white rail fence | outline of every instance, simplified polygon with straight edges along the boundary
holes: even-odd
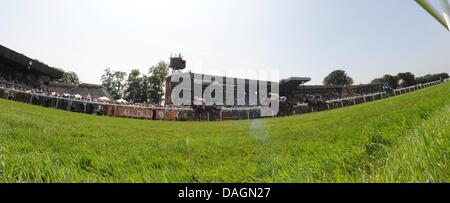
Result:
[[[326,101],[327,105],[326,109],[325,110],[340,108],[352,105],[360,104],[383,99],[408,93],[416,91],[422,89],[434,86],[440,84],[444,82],[448,82],[448,80],[444,81],[436,81],[423,84],[420,84],[412,86],[397,89],[393,89],[391,93],[385,91],[377,93],[358,96],[333,100]],[[310,111],[315,111],[315,108]]]
[[[261,110],[268,107],[222,107],[218,115],[212,115],[208,112],[201,115],[194,115],[193,109],[188,107],[161,107],[134,105],[123,105],[98,102],[53,96],[22,91],[9,88],[0,87],[0,97],[6,98],[17,101],[41,106],[82,113],[104,115],[114,117],[121,117],[154,120],[217,120],[221,121],[226,120],[237,120],[256,119],[261,118]],[[294,111],[287,115],[292,115],[335,109],[375,101],[416,91],[422,89],[434,86],[444,82],[450,81],[448,79],[443,81],[438,81],[402,88],[396,89],[391,92],[383,92],[333,100],[326,101],[326,105],[316,109],[303,105],[301,110]],[[99,107],[102,108],[102,113],[98,111]]]

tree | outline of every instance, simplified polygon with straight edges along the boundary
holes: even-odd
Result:
[[[406,73],[400,73],[396,76],[400,79],[398,80],[403,80],[404,82],[403,86],[411,86],[416,85],[415,75],[409,72],[404,72]]]
[[[64,72],[62,79],[62,82],[67,84],[76,85],[80,84],[80,82],[79,78],[77,74],[73,72]]]
[[[349,85],[353,84],[353,79],[347,75],[347,73],[343,70],[336,70],[332,72],[327,76],[326,76],[323,82],[323,84],[328,85]]]
[[[113,83],[113,88],[114,86],[116,91],[113,97],[119,99],[124,97],[124,91],[126,83],[125,76],[126,78],[127,74],[126,72],[119,71],[115,71],[113,74],[114,78]]]
[[[152,102],[160,104],[162,100],[162,96],[164,95],[164,87],[165,79],[167,76],[169,72],[168,66],[165,62],[161,61],[160,61],[157,65],[150,68],[148,76],[146,78],[146,86],[148,86],[147,93],[148,99]]]
[[[388,75],[388,74],[380,78],[377,78],[372,81],[372,83],[384,83],[382,84],[386,83],[390,85],[389,86],[394,88],[397,87],[399,79],[397,76]]]
[[[440,73],[436,75],[439,75],[440,79],[442,80],[450,78],[449,74],[447,73]]]
[[[131,70],[130,74],[128,76],[127,83],[126,81],[127,86],[124,92],[125,92],[125,97],[127,100],[141,103],[146,101],[147,100],[145,96],[145,89],[143,89],[143,77],[141,77],[141,72],[137,69],[133,69],[135,70]]]
[[[422,84],[435,81],[442,80],[449,78],[449,75],[446,73],[441,73],[437,74],[428,74],[424,76],[416,78],[416,83],[421,84]]]
[[[114,76],[113,75],[112,71],[108,68],[104,70],[104,74],[101,76],[102,86],[104,86],[113,96],[113,92],[115,92],[113,85]],[[113,97],[115,98],[114,95]]]
[[[438,80],[440,79],[439,75],[434,75],[428,74],[426,75],[421,77],[417,77],[416,79],[416,83],[421,84],[422,84]]]
[[[141,90],[139,94],[140,100],[144,102],[148,102],[149,100],[149,94],[151,85],[149,81],[150,81],[149,76],[145,74],[143,74],[141,78]]]
[[[105,72],[101,77],[102,84],[111,94],[111,95],[114,99],[118,99],[123,98],[124,91],[125,85],[125,78],[127,74],[125,72],[117,71],[112,72],[108,67],[106,70],[105,68]]]

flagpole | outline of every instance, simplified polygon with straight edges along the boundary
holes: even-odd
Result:
[[[445,16],[447,16],[447,19],[438,12],[427,0],[415,0],[416,2],[430,14],[441,24],[448,30],[450,31],[450,27],[447,22],[450,20],[448,20],[448,15]],[[441,0],[442,5],[443,4],[446,4],[448,7],[448,4],[447,0]],[[446,11],[446,15],[450,12]]]

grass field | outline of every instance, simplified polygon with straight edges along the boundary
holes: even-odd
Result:
[[[441,85],[400,96],[365,104],[330,111],[280,118],[240,121],[214,122],[182,122],[152,121],[112,118],[81,114],[51,109],[0,99],[0,182],[450,182],[450,82]]]

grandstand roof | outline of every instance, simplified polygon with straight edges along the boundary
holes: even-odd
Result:
[[[78,94],[85,97],[89,94],[92,98],[106,97],[110,99],[113,99],[109,92],[106,88],[101,85],[83,83],[79,85],[73,85],[61,83],[50,83],[48,87],[48,90],[52,92],[65,93],[74,94],[72,95]]]
[[[106,88],[101,85],[99,85],[83,83],[74,88],[69,91],[70,94],[78,94],[83,96],[87,96],[88,94],[92,97],[98,98],[103,96],[108,98],[112,100],[113,99],[112,97]]]
[[[9,67],[25,71],[25,70],[29,70],[58,79],[62,78],[64,71],[53,67],[51,67],[37,60],[33,59],[30,58],[22,54],[1,45],[0,46],[0,60],[9,64],[10,65]]]
[[[284,79],[280,81],[280,85],[286,88],[293,88],[310,81],[312,79],[308,77],[289,77],[291,78]]]
[[[306,85],[301,89],[330,89],[343,88],[346,86],[340,85]],[[363,84],[353,85],[347,86],[351,89],[358,88],[370,87],[379,86],[383,84],[381,83],[372,83],[368,84]]]

